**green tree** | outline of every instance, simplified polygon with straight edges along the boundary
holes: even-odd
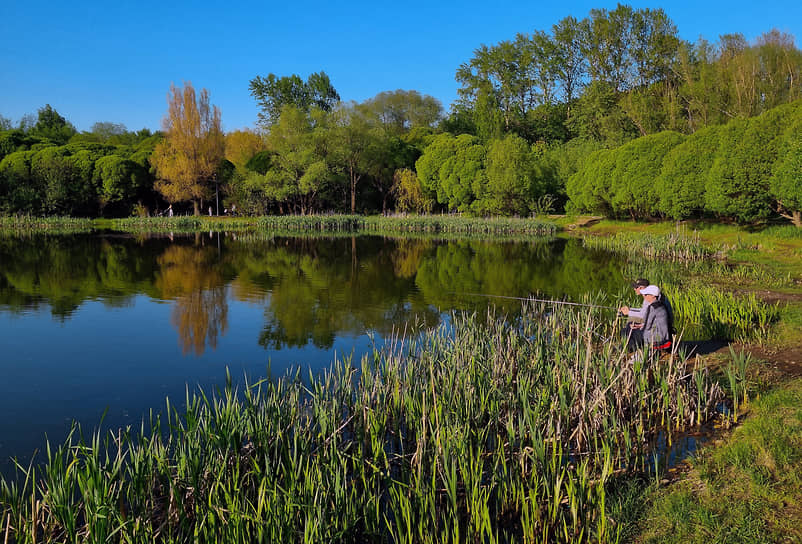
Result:
[[[122,123],[106,122],[95,122],[91,128],[91,133],[101,142],[106,142],[115,137],[119,138],[128,133],[126,126]]]
[[[554,60],[558,79],[562,90],[562,98],[566,106],[566,119],[570,119],[572,104],[580,92],[586,70],[586,60],[582,51],[581,41],[582,37],[582,26],[576,18],[570,16],[563,19],[552,27],[552,36],[555,46]]]
[[[802,104],[794,103],[775,108],[753,119],[732,121],[723,128],[715,161],[710,171],[706,188],[706,203],[709,210],[719,215],[733,218],[742,223],[748,223],[767,218],[772,212],[772,202],[769,190],[773,166],[777,159],[784,132],[797,115],[797,111]]]
[[[486,159],[486,172],[487,182],[472,207],[475,212],[485,214],[489,213],[506,215],[513,214],[526,214],[534,200],[544,192],[534,175],[533,155],[527,142],[518,136],[510,134],[501,140],[495,140],[489,143]]]
[[[802,120],[797,119],[796,123],[787,130],[782,140],[778,161],[774,167],[774,171],[770,183],[770,192],[776,203],[776,210],[783,217],[791,220],[795,226],[802,227]]]
[[[31,159],[31,175],[34,185],[42,189],[40,207],[43,214],[66,215],[71,211],[76,191],[76,175],[72,163],[68,158],[69,154],[64,147],[49,146],[36,152]]]
[[[573,117],[567,122],[571,131],[579,137],[587,139],[592,139],[612,145],[620,145],[640,135],[640,131],[621,107],[618,93],[611,84],[604,81],[593,81],[586,87],[582,96],[575,104]]]
[[[614,150],[615,158],[615,167],[607,181],[609,185],[610,205],[615,214],[628,214],[633,219],[650,217],[659,211],[659,199],[663,196],[655,190],[655,179],[659,176],[663,159],[669,151],[683,141],[684,136],[674,132],[666,131],[636,139]]]
[[[34,144],[39,142],[39,139],[25,134],[24,132],[18,129],[14,129],[0,132],[0,161],[6,156],[16,151],[21,151],[29,149]]]
[[[616,165],[616,155],[614,150],[601,149],[591,153],[578,171],[570,176],[566,185],[566,191],[569,201],[567,205],[567,211],[583,211],[601,213],[606,215],[612,212],[611,206],[610,181],[613,177]]]
[[[33,126],[30,132],[32,136],[49,140],[57,145],[61,145],[66,144],[69,140],[77,131],[67,120],[48,104],[44,107],[39,109],[36,122]]]
[[[405,139],[395,136],[390,136],[380,131],[374,131],[375,138],[370,148],[366,163],[366,171],[371,187],[377,194],[381,202],[381,209],[383,213],[388,211],[390,200],[393,195],[393,187],[395,183],[395,174],[398,170],[413,168],[416,160],[421,155],[417,148],[409,143]]]
[[[131,202],[146,182],[147,176],[142,167],[135,162],[116,155],[108,155],[96,160],[93,178],[97,193],[101,210],[111,205],[124,205]]]
[[[426,194],[434,194],[438,203],[443,204],[450,210],[468,211],[477,194],[482,192],[487,182],[485,167],[486,150],[477,137],[465,134],[455,137],[447,132],[435,137],[415,164],[421,185]]]
[[[310,75],[305,82],[297,75],[279,77],[271,73],[265,78],[257,76],[249,82],[249,89],[251,94],[256,100],[261,110],[258,115],[259,121],[262,125],[268,128],[277,122],[285,106],[291,105],[306,113],[310,112],[312,107],[326,111],[331,111],[340,100],[339,95],[331,83],[329,76],[322,71]]]
[[[754,46],[757,50],[760,68],[760,86],[759,93],[763,100],[763,108],[768,109],[799,99],[802,94],[799,83],[802,79],[802,52],[797,49],[792,35],[773,29],[758,37]]]
[[[361,184],[365,179],[376,160],[380,160],[377,150],[382,138],[382,129],[376,127],[365,108],[354,103],[339,106],[331,115],[331,124],[323,133],[330,164],[338,171],[343,173],[348,181],[348,192],[350,196],[350,212],[355,214],[357,192]]]
[[[287,105],[283,109],[277,123],[273,125],[266,139],[266,145],[271,154],[270,167],[263,176],[252,174],[248,177],[251,187],[262,182],[262,190],[266,198],[278,203],[282,212],[287,207],[303,214],[311,212],[321,190],[330,178],[330,169],[325,156],[318,144],[316,130],[324,130],[316,125],[312,116],[292,105]],[[318,110],[317,119],[321,119],[326,113]]]
[[[370,115],[374,116],[389,134],[399,136],[416,127],[433,127],[442,117],[442,105],[439,100],[428,95],[423,95],[414,90],[407,91],[399,89],[395,91],[385,91],[366,101],[363,106]]]
[[[7,199],[5,205],[10,212],[20,212],[32,214],[41,213],[41,205],[44,189],[37,183],[38,179],[31,175],[31,161],[36,151],[29,150],[25,151],[19,151],[9,154],[0,161],[0,171]]]
[[[659,196],[658,203],[658,211],[675,219],[681,219],[701,215],[705,209],[705,186],[719,146],[721,127],[714,125],[695,132],[668,152],[663,160],[659,177],[655,180],[654,189]]]

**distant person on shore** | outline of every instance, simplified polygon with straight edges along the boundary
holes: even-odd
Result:
[[[171,203],[168,207],[167,212],[168,217],[173,217],[173,211]]]
[[[211,216],[212,216],[212,208],[213,207],[209,206],[208,211],[208,215]]]

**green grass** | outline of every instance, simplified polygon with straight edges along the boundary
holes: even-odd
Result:
[[[0,214],[0,235],[11,235],[16,236],[38,234],[42,233],[47,234],[68,234],[84,232],[88,232],[92,230],[92,220],[88,219],[65,217],[38,217],[21,215],[5,216]]]
[[[750,402],[747,418],[720,447],[702,450],[692,464],[693,470],[684,481],[654,493],[641,523],[639,542],[667,543],[754,542],[797,542],[802,540],[802,526],[798,523],[802,512],[802,381],[797,380]]]
[[[168,401],[166,415],[141,428],[84,437],[76,430],[61,446],[48,448],[44,466],[20,467],[16,477],[0,482],[0,532],[15,542],[67,541],[72,542],[319,542],[342,541],[405,542],[616,542],[624,526],[610,517],[632,506],[631,493],[615,493],[617,474],[649,473],[657,434],[668,439],[713,417],[723,392],[704,367],[691,368],[676,354],[660,362],[640,356],[630,359],[615,336],[614,326],[599,311],[532,304],[515,323],[494,315],[481,318],[458,314],[437,329],[366,356],[357,368],[341,360],[322,374],[261,381],[238,392],[230,386],[212,396],[202,392],[188,394],[182,410]]]
[[[254,230],[268,232],[318,233],[393,234],[399,233],[484,235],[489,236],[521,235],[534,236],[554,235],[558,228],[552,223],[533,219],[501,218],[478,219],[455,216],[394,216],[324,215],[308,215],[304,216],[275,216],[224,218],[212,217],[134,218],[114,220],[111,226],[118,230],[135,232],[140,231],[156,232],[171,231],[177,232]]]
[[[597,237],[587,237],[583,239],[584,246],[591,248],[616,252],[636,256],[641,259],[658,260],[692,261],[712,257],[717,251],[702,243],[698,233],[679,228],[675,231],[664,234],[619,232],[611,236]]]
[[[415,234],[429,236],[509,237],[520,238],[550,236],[556,234],[558,227],[551,221],[522,218],[474,218],[444,215],[365,216],[357,215],[308,215],[300,216],[224,217],[196,216],[154,217],[134,217],[119,219],[38,218],[26,216],[0,216],[0,232],[17,233],[53,232],[66,233],[83,232],[95,229],[109,229],[130,232],[239,232],[252,231],[278,234],[362,234],[395,235]]]

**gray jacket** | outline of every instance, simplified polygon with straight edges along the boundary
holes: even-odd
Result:
[[[631,318],[644,319],[646,315],[649,304],[644,299],[642,308],[630,308],[628,315]],[[669,298],[662,293],[658,300],[661,301],[665,305],[666,309],[670,316],[673,316],[673,310],[670,303]]]
[[[643,330],[643,339],[646,344],[661,344],[671,339],[668,312],[664,304],[657,300],[656,302],[646,307],[646,313]]]

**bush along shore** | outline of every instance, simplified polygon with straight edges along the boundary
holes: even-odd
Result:
[[[47,448],[44,462],[23,467],[0,483],[0,526],[6,542],[386,542],[616,542],[625,523],[615,488],[631,474],[653,474],[678,434],[714,419],[725,394],[706,368],[675,353],[656,358],[626,353],[611,322],[596,310],[528,304],[521,319],[456,314],[439,327],[413,338],[392,340],[356,366],[337,360],[327,372],[302,378],[301,373],[237,388],[230,384],[216,395],[188,394],[181,410],[168,401],[166,413],[140,428],[83,437],[77,428],[63,444]]]

